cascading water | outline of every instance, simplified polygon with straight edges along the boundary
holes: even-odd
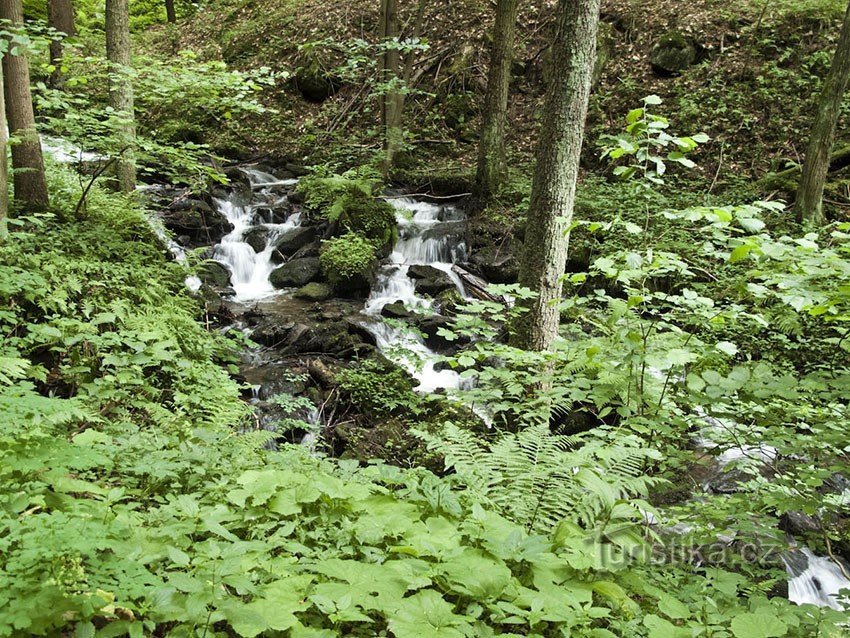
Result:
[[[416,293],[414,280],[407,275],[412,265],[427,265],[446,272],[462,296],[464,292],[463,283],[452,268],[455,263],[465,258],[465,245],[460,239],[459,222],[463,221],[460,212],[453,206],[440,206],[407,198],[390,200],[397,212],[399,238],[392,252],[383,265],[363,311],[370,318],[367,327],[373,332],[380,350],[387,354],[419,381],[418,392],[433,392],[439,389],[458,389],[461,383],[460,375],[452,370],[436,370],[437,355],[423,341],[408,330],[385,323],[381,318],[381,312],[387,304],[400,302],[411,311],[429,311],[432,307],[432,301]]]
[[[808,547],[786,553],[783,558],[790,576],[788,596],[789,600],[798,604],[809,604],[841,610],[849,609],[839,598],[839,592],[847,589],[850,596],[850,581],[835,562],[830,558],[815,555]]]
[[[301,220],[300,214],[296,213],[289,216],[284,223],[269,223],[259,217],[259,209],[279,206],[286,203],[286,196],[276,193],[279,189],[294,185],[298,180],[279,180],[273,176],[253,169],[243,169],[243,173],[248,177],[253,193],[248,203],[241,201],[243,196],[236,191],[227,198],[214,200],[217,208],[233,226],[233,230],[215,247],[214,258],[228,267],[231,274],[231,283],[235,293],[233,301],[246,302],[266,298],[278,293],[269,280],[269,276],[276,266],[273,260],[276,240],[286,232],[300,226]],[[248,231],[261,226],[265,229],[265,247],[259,253],[245,240]]]

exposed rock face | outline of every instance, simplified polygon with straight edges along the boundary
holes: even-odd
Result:
[[[680,32],[674,31],[662,37],[655,45],[650,55],[650,62],[655,73],[661,76],[669,77],[678,75],[698,61],[699,51],[696,42],[690,37]]]
[[[326,73],[316,61],[300,68],[296,71],[295,78],[295,83],[300,93],[306,100],[316,103],[322,103],[334,94],[336,88],[333,78]]]
[[[307,258],[295,259],[286,263],[272,272],[269,279],[273,286],[277,288],[298,287],[303,286],[319,277],[321,270],[318,258],[308,257]]]

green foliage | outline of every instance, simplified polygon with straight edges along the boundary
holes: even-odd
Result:
[[[633,524],[643,520],[651,507],[637,497],[646,498],[651,487],[658,484],[658,480],[644,475],[644,468],[661,456],[643,447],[638,437],[621,437],[614,446],[599,440],[584,440],[551,433],[547,424],[526,427],[519,432],[496,435],[491,443],[483,444],[479,435],[452,425],[447,426],[439,435],[422,434],[431,447],[445,458],[446,466],[456,472],[456,480],[469,490],[473,497],[529,530],[546,533],[566,520],[603,535],[629,529],[634,534]],[[639,546],[642,540],[632,538]]]
[[[336,377],[340,389],[358,411],[381,418],[400,413],[405,414],[415,414],[421,411],[421,397],[413,391],[413,383],[409,376],[402,369],[390,364],[370,359],[366,359],[355,367],[342,370]]]
[[[692,168],[697,165],[686,156],[696,149],[698,145],[709,141],[708,135],[702,133],[691,136],[674,136],[667,132],[669,125],[668,119],[650,112],[649,107],[661,105],[662,99],[655,95],[651,95],[644,98],[642,107],[633,109],[627,114],[625,131],[615,136],[603,136],[599,142],[604,145],[602,157],[616,161],[626,157],[630,162],[625,165],[619,165],[614,168],[614,174],[626,180],[637,175],[654,184],[661,184],[667,169],[667,162],[677,163],[687,168]]]
[[[363,282],[368,281],[377,265],[374,244],[367,239],[355,233],[349,233],[323,242],[320,258],[321,267],[324,274],[330,283],[335,286],[341,286],[357,282]]]
[[[204,183],[211,178],[221,182],[223,178],[210,161],[212,152],[206,143],[205,131],[234,125],[235,119],[248,113],[263,113],[268,110],[257,101],[257,95],[263,88],[273,85],[277,77],[266,67],[249,72],[231,71],[221,62],[201,61],[192,52],[183,52],[172,58],[136,56],[134,69],[122,70],[134,84],[136,112],[135,158],[141,175],[165,176],[173,182]],[[75,56],[72,49],[67,49],[62,63],[67,67],[63,89],[53,89],[42,83],[37,84],[34,98],[37,108],[45,117],[45,127],[49,132],[107,160],[124,152],[119,130],[127,115],[113,112],[107,103],[108,65],[103,57]]]

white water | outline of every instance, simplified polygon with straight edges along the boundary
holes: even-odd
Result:
[[[842,600],[838,593],[842,590],[847,590],[850,596],[850,581],[842,572],[838,565],[828,557],[818,556],[806,547],[789,553],[784,558],[787,570],[790,576],[788,598],[798,604],[809,604],[841,610],[850,609]]]
[[[279,265],[272,261],[276,241],[282,234],[299,226],[301,222],[300,214],[293,214],[282,224],[263,223],[258,217],[258,209],[284,204],[287,198],[276,193],[278,189],[296,184],[298,180],[277,180],[274,176],[252,169],[242,169],[250,182],[253,191],[259,190],[247,205],[239,204],[239,195],[235,193],[226,199],[214,199],[215,205],[233,226],[233,230],[215,247],[214,258],[228,267],[231,274],[231,284],[235,292],[234,301],[241,302],[254,301],[270,297],[278,293],[269,280],[270,273]],[[244,239],[247,232],[260,225],[267,229],[266,247],[258,254]]]
[[[399,238],[390,256],[386,259],[364,308],[365,314],[371,317],[366,326],[375,335],[378,348],[419,381],[417,391],[425,393],[443,389],[458,389],[462,383],[458,373],[452,370],[435,370],[439,358],[420,338],[409,330],[385,323],[381,318],[381,311],[387,304],[402,302],[408,310],[424,312],[431,310],[432,301],[415,293],[415,281],[407,275],[411,265],[428,265],[446,272],[455,284],[460,294],[464,295],[463,284],[451,267],[465,256],[465,246],[455,234],[432,231],[441,230],[441,225],[456,222],[459,214],[453,207],[436,205],[407,198],[389,200],[397,211]]]

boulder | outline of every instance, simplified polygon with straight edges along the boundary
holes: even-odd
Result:
[[[332,78],[323,70],[319,64],[312,61],[309,65],[301,67],[295,72],[295,83],[300,93],[306,100],[316,103],[321,103],[328,99],[335,91],[335,84]]]
[[[260,253],[265,249],[268,241],[269,233],[269,227],[262,225],[249,228],[243,235],[243,241],[251,246],[255,252]]]
[[[303,246],[295,252],[292,256],[292,258],[314,257],[318,257],[320,252],[321,244],[318,240],[310,243]]]
[[[214,209],[201,200],[192,200],[190,208],[185,208],[185,203],[181,203],[177,208],[168,208],[162,214],[162,221],[164,226],[178,236],[185,236],[188,240],[189,244],[194,246],[211,245],[218,243],[223,236],[231,231],[233,227],[222,213]]]
[[[315,228],[308,226],[302,226],[291,229],[282,234],[273,242],[277,253],[287,257],[294,255],[300,249],[317,240]]]
[[[485,246],[475,251],[470,258],[469,263],[470,268],[482,277],[492,283],[503,284],[516,282],[519,274],[519,257],[522,245],[517,241],[508,241],[498,245],[493,244]]]
[[[229,287],[231,274],[229,269],[223,264],[217,261],[212,260],[208,260],[201,265],[198,271],[198,275],[202,282],[217,289],[224,289]]]
[[[446,290],[454,289],[455,285],[450,276],[444,271],[429,265],[412,265],[408,271],[408,276],[415,280],[415,289],[417,293],[435,296]]]
[[[668,33],[656,42],[650,54],[650,62],[653,70],[658,76],[669,77],[678,75],[698,61],[699,53],[697,44],[691,37],[677,31]]]
[[[269,279],[273,286],[277,288],[300,287],[305,285],[315,279],[320,275],[321,269],[318,258],[309,258],[294,259],[288,262],[276,269],[270,274]]]
[[[416,316],[400,301],[399,301],[385,305],[380,312],[383,317],[398,319],[409,319]]]
[[[300,288],[294,293],[294,297],[309,301],[324,301],[331,298],[333,295],[333,290],[328,284],[316,282],[311,282]]]

